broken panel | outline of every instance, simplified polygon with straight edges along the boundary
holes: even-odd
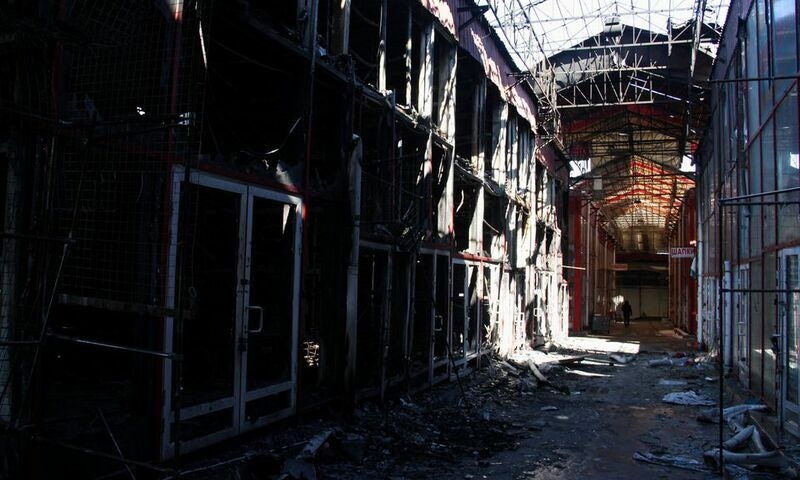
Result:
[[[477,355],[479,348],[481,321],[482,316],[488,315],[486,308],[488,304],[484,302],[484,297],[482,293],[482,267],[478,264],[467,264],[467,271],[468,279],[467,292],[469,305],[468,310],[466,338],[466,353],[468,358]]]
[[[430,254],[419,254],[416,264],[414,282],[414,312],[412,329],[410,374],[413,379],[418,378],[420,374],[424,374],[424,380],[428,380],[431,355],[431,335],[433,327],[433,318],[435,302],[435,286],[434,279],[435,271],[434,256]]]
[[[485,206],[484,211],[483,234],[483,251],[484,255],[494,258],[502,258],[505,252],[504,238],[505,220],[505,211],[508,206],[507,198],[493,195],[487,192],[484,196]]]
[[[478,215],[478,206],[482,185],[473,179],[473,177],[465,178],[461,175],[457,175],[455,182],[455,196],[454,201],[455,207],[454,226],[455,246],[458,251],[464,252],[477,253],[478,238],[477,229],[479,220]]]
[[[323,83],[316,84],[313,106],[313,125],[309,148],[310,154],[310,186],[315,192],[326,193],[338,193],[338,189],[342,183],[346,182],[348,169],[345,163],[351,153],[353,144],[351,128],[346,116],[349,106],[347,99],[347,94],[340,89]]]
[[[470,307],[467,276],[467,265],[461,261],[454,261],[452,266],[453,270],[452,279],[452,327],[449,344],[453,361],[457,364],[464,361],[465,354],[467,323],[469,308]]]
[[[457,133],[455,137],[455,152],[458,157],[467,160],[472,171],[477,171],[477,163],[482,143],[482,120],[481,115],[483,107],[481,99],[485,84],[482,68],[469,54],[460,53],[458,60],[455,112],[455,126]]]
[[[436,254],[435,289],[435,305],[433,331],[433,381],[447,374],[449,365],[451,324],[450,317],[450,257],[446,255]]]
[[[426,138],[424,134],[398,125],[398,140],[396,154],[397,161],[396,166],[399,184],[397,194],[397,221],[395,234],[399,239],[399,248],[404,251],[408,251],[420,242],[424,235],[428,219],[427,210],[427,191],[424,173],[424,161]]]
[[[413,320],[414,308],[411,302],[412,296],[412,265],[409,254],[401,253],[395,253],[392,260],[393,265],[392,272],[392,284],[391,293],[392,297],[391,308],[391,315],[387,342],[388,354],[386,374],[387,381],[391,382],[400,378],[405,373],[406,365],[405,359],[409,341],[409,326]]]
[[[455,122],[454,111],[456,77],[455,73],[456,61],[456,49],[454,44],[446,37],[437,30],[434,34],[432,60],[433,64],[432,93],[432,122],[445,139],[454,135]]]
[[[377,87],[379,70],[378,60],[379,48],[381,44],[381,2],[372,0],[352,0],[350,10],[350,28],[349,53],[354,60],[355,72],[357,78],[366,83]]]
[[[379,388],[382,377],[384,342],[389,303],[388,292],[390,275],[389,266],[389,252],[380,250],[362,247],[360,251],[359,265],[357,355],[356,380],[358,388]]]
[[[361,227],[362,235],[374,235],[385,236],[392,233],[389,227],[395,218],[393,212],[395,185],[394,179],[395,169],[395,160],[391,154],[391,135],[390,124],[386,121],[390,114],[383,108],[379,108],[369,103],[359,103],[356,111],[355,128],[362,140],[362,157],[361,166],[362,170],[361,195]]]
[[[450,235],[451,197],[452,171],[451,148],[434,142],[432,149],[433,153],[432,163],[433,173],[431,180],[431,203],[430,208],[431,214],[432,240],[436,242],[448,242]]]
[[[300,343],[303,353],[301,384],[305,386],[301,400],[304,405],[315,405],[340,394],[344,364],[343,350],[345,322],[345,302],[340,301],[347,296],[347,271],[342,260],[348,258],[351,246],[349,233],[342,236],[342,225],[351,225],[352,219],[349,205],[343,202],[335,202],[318,199],[307,208],[307,219],[304,225],[306,239],[304,245],[308,262],[303,271],[304,315]]]
[[[480,346],[481,351],[487,351],[492,349],[499,335],[498,329],[498,321],[499,317],[501,300],[500,290],[500,269],[499,265],[483,265],[483,309],[481,313]]]
[[[297,102],[297,98],[307,98],[307,83],[298,80],[296,72],[305,70],[308,66],[299,58],[282,48],[267,48],[268,43],[258,25],[249,22],[244,24],[240,13],[231,13],[236,9],[230,4],[217,6],[210,29],[214,32],[214,40],[208,42],[209,73],[207,79],[208,97],[202,123],[202,152],[201,159],[217,167],[243,172],[267,180],[289,185],[302,186],[304,178],[305,134],[308,128],[304,121],[307,102]],[[262,2],[265,9],[274,2]],[[278,116],[269,112],[282,112]]]
[[[388,14],[386,49],[386,88],[395,92],[395,102],[401,106],[408,106],[412,104],[411,96],[412,70],[419,73],[419,55],[414,53],[413,42],[414,29],[412,25],[413,20],[410,5],[399,5],[393,1],[393,7]]]
[[[299,27],[304,13],[305,1],[290,0],[277,2],[270,0],[244,0],[234,3],[239,5],[247,14],[256,17],[265,21],[277,32],[291,37],[297,38],[300,32]]]
[[[505,133],[504,124],[505,124],[506,108],[503,103],[499,92],[496,87],[490,84],[485,90],[485,100],[483,124],[485,133],[484,152],[484,171],[486,175],[500,182],[501,168],[505,145],[504,140]]]

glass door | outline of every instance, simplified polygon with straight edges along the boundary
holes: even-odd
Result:
[[[295,409],[297,364],[300,244],[301,232],[300,200],[292,196],[259,188],[201,172],[192,172],[188,184],[179,168],[173,180],[173,207],[169,256],[167,305],[174,310],[180,300],[183,319],[166,318],[164,331],[165,349],[182,354],[182,362],[166,361],[163,369],[164,399],[164,432],[162,440],[162,457],[174,456],[176,441],[180,441],[182,451],[190,451],[212,444],[292,413]],[[176,295],[176,274],[181,271],[181,295]]]
[[[298,326],[301,220],[299,199],[250,186],[247,200],[248,212],[247,245],[242,290],[243,300],[241,333],[239,350],[242,356],[241,380],[242,386],[240,425],[244,431],[288,415],[294,410],[296,393]]]

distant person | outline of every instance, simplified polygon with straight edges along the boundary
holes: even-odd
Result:
[[[630,320],[632,312],[632,309],[630,304],[628,300],[625,300],[621,308],[622,314],[623,314],[624,324],[625,328],[630,326]]]

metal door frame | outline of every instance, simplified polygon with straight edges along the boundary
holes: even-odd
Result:
[[[296,411],[297,363],[299,328],[300,263],[302,248],[302,201],[299,197],[255,186],[244,182],[193,169],[189,174],[189,183],[240,195],[239,228],[237,270],[240,279],[249,279],[252,236],[252,214],[254,198],[258,197],[294,206],[296,210],[295,245],[292,299],[291,377],[288,381],[251,391],[246,391],[247,369],[247,351],[242,351],[234,344],[233,396],[183,408],[180,419],[189,419],[229,408],[233,409],[231,426],[207,435],[181,442],[181,451],[188,452],[219,442],[265,424],[290,415]],[[175,279],[177,272],[177,251],[180,210],[181,186],[186,178],[184,166],[174,166],[172,181],[172,191],[173,207],[170,219],[170,241],[168,251],[167,279]],[[172,409],[173,364],[171,359],[166,359],[162,368],[162,393],[163,397],[162,416],[161,454],[164,459],[174,456],[175,446],[171,439],[171,427],[174,416]],[[283,392],[290,391],[290,407],[260,418],[253,422],[247,422],[243,415],[246,402]],[[233,338],[237,343],[245,334],[248,317],[245,313],[249,304],[249,289],[241,283],[237,286],[237,296]],[[165,352],[174,353],[173,347],[174,317],[165,317],[163,335]],[[168,281],[166,288],[166,306],[173,311],[176,307],[175,281]]]
[[[788,361],[788,336],[786,335],[789,317],[787,296],[793,294],[790,292],[779,293],[780,299],[778,303],[779,309],[780,359],[780,369],[781,373],[779,377],[780,385],[780,408],[778,408],[779,424],[786,427],[787,411],[800,416],[800,403],[792,403],[787,400],[788,387],[788,368],[786,368]],[[798,266],[800,269],[800,247],[793,247],[779,251],[778,257],[779,261],[778,270],[779,289],[788,289],[786,271],[786,261],[789,256],[798,256]],[[795,325],[795,335],[800,335],[800,325]],[[800,402],[800,382],[798,382],[798,399]],[[798,345],[800,348],[800,341]]]
[[[462,304],[463,316],[464,320],[463,325],[463,337],[461,342],[461,346],[463,353],[460,358],[453,358],[453,362],[457,368],[465,364],[467,359],[467,341],[470,315],[469,282],[469,264],[462,258],[453,257],[451,264],[451,316],[455,310],[455,296],[459,293],[463,294]],[[454,273],[456,266],[462,266],[464,270],[464,278],[461,286],[457,286],[454,281],[455,276]],[[451,325],[450,340],[451,342],[450,347],[452,353],[452,340],[454,340],[452,336],[453,330]]]

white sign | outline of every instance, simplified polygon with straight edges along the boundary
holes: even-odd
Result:
[[[693,258],[695,254],[695,249],[692,247],[670,247],[670,258]]]

